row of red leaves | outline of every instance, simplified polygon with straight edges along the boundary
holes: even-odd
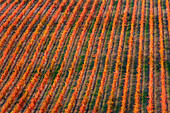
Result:
[[[71,9],[71,8],[74,4],[74,2],[71,2],[73,3],[69,5],[66,10],[64,14],[60,20],[56,28],[54,33],[53,34],[48,46],[47,45],[47,50],[46,48],[45,53],[39,66],[37,70],[37,72],[32,79],[31,82],[30,82],[25,90],[26,94],[25,92],[24,94],[19,101],[19,104],[15,106],[17,107],[14,108],[18,109],[16,108],[20,107],[20,110],[22,108],[25,103],[25,102],[29,97],[31,94],[32,90],[37,82],[39,77],[40,77],[41,73],[41,71],[43,68],[46,62],[47,58],[50,53],[51,48],[54,43],[54,42],[56,39],[56,35],[58,32],[63,22],[64,21],[65,21],[68,14]],[[26,112],[30,113],[34,108],[36,104],[36,103],[38,100],[42,91],[44,90],[41,90],[45,87],[41,86],[39,87],[41,88],[39,88],[37,93],[36,93],[34,98],[31,99],[31,104],[30,102],[28,109],[27,107]],[[65,0],[60,4],[59,9],[63,8],[64,6],[67,2],[67,0]],[[45,83],[47,82],[46,80]]]
[[[119,11],[120,13],[121,0],[119,0],[117,5],[116,12],[115,16],[114,17],[112,28],[110,39],[108,43],[108,47],[107,51],[108,49],[105,60],[105,64],[103,74],[101,81],[101,82],[98,93],[94,108],[93,109],[93,113],[97,113],[99,110],[99,106],[100,100],[102,96],[103,92],[103,90],[105,83],[106,78],[109,64],[109,61],[112,49],[113,44],[114,34],[116,26],[116,23],[118,19]],[[108,10],[106,15],[112,15],[113,10],[112,7],[114,3],[113,4],[113,0],[111,0],[110,3]]]
[[[55,105],[52,110],[53,113],[57,112],[59,108],[60,107],[63,100],[63,98],[67,89],[69,86],[70,81],[72,76],[73,76],[75,68],[77,67],[75,66],[79,58],[80,54],[84,41],[86,37],[84,36],[86,32],[82,32],[83,34],[82,33],[78,42],[76,51],[74,57],[73,61],[71,65],[71,68],[69,70],[68,76],[65,83],[64,87],[63,87],[58,99],[56,103],[55,104]],[[69,54],[70,47],[73,42],[73,37],[75,37],[76,33],[76,32],[79,28],[79,27],[82,22],[84,18],[85,20],[85,15],[87,14],[88,8],[91,2],[91,0],[87,0],[86,5],[85,3],[83,11],[82,13],[78,21],[79,22],[77,22],[72,35],[71,37],[71,41],[70,39],[69,44],[66,52],[68,52]],[[91,11],[91,13],[90,15],[88,15],[88,19],[87,20],[89,25],[89,21],[90,22],[91,22],[92,16],[93,15],[91,15],[93,12],[94,14],[95,7],[97,3],[97,1],[94,1]],[[64,58],[64,60],[61,65],[63,65],[63,63],[65,63],[65,65],[68,57],[68,55],[65,55]],[[88,27],[87,22],[83,29],[87,30]]]
[[[78,95],[78,93],[80,89],[82,83],[82,79],[85,72],[87,66],[88,58],[92,50],[93,43],[95,38],[95,32],[96,32],[102,17],[103,13],[104,13],[103,11],[104,5],[105,7],[105,2],[103,2],[101,6],[95,22],[94,25],[92,32],[90,36],[89,43],[88,41],[88,46],[85,57],[83,67],[82,65],[82,70],[80,71],[80,75],[77,81],[77,85],[74,88],[75,90],[72,95],[69,103],[67,109],[66,107],[65,112],[69,113],[69,111],[70,113],[75,104],[76,99]],[[94,10],[95,12],[95,7],[97,6],[94,5],[91,10],[90,13],[90,15],[86,22],[86,29],[84,26],[83,32],[82,32],[80,37],[83,38],[83,36],[84,36],[86,32],[88,27],[88,23],[91,21]],[[94,1],[97,2],[99,1]]]
[[[99,61],[101,55],[102,47],[103,49],[103,44],[105,37],[105,33],[108,25],[111,18],[111,12],[112,14],[111,8],[112,10],[112,4],[114,3],[110,3],[109,8],[106,14],[106,17],[104,19],[102,31],[100,35],[98,45],[97,52],[95,56],[94,64],[91,75],[90,76],[88,81],[89,81],[87,85],[87,89],[81,104],[80,111],[81,112],[85,112],[85,110],[87,106],[88,100],[89,102],[89,97],[91,93],[92,85],[94,81],[94,79],[97,69]],[[100,9],[100,12],[104,13],[104,8],[107,2],[105,1],[107,0],[103,0],[103,2]]]
[[[153,9],[153,0],[150,0],[150,16],[149,21],[150,35],[150,41],[149,50],[150,48],[149,55],[149,59],[150,57],[149,62],[149,84],[148,88],[149,90],[148,94],[149,98],[147,109],[149,113],[152,113],[154,108],[153,101],[153,81],[154,83],[153,78],[154,80],[153,67],[154,63],[153,62],[154,58],[153,60],[154,49],[153,46],[154,48],[153,43],[154,43],[153,36],[153,29],[154,31],[153,24],[153,16],[154,18]]]
[[[70,28],[73,24],[76,16],[79,11],[80,8],[83,3],[83,0],[80,0],[76,5],[70,18],[66,24],[66,27],[65,27],[61,37],[59,41],[59,44],[56,51],[55,50],[55,54],[52,60],[50,68],[48,69],[44,77],[43,81],[40,86],[40,88],[43,84],[44,86],[44,81],[48,81],[49,78],[55,67],[56,59],[58,59],[59,55],[59,53],[61,50],[64,44],[64,41],[66,37],[66,35],[68,32]],[[59,80],[59,75],[63,72],[60,73],[59,71],[60,74],[57,74],[57,77],[56,77],[52,86],[51,89],[50,89],[48,94],[45,99],[42,103],[42,106],[40,108],[40,112],[45,112],[47,109],[47,107],[49,103],[51,100],[52,94],[53,94],[57,84]],[[62,65],[61,67],[63,68]]]
[[[0,98],[1,100],[3,96],[4,97],[6,93],[9,89],[9,88],[12,84],[15,79],[19,73],[20,71],[20,69],[23,65],[25,61],[25,59],[29,51],[31,51],[30,47],[33,45],[33,41],[35,40],[38,35],[39,31],[40,31],[42,26],[43,26],[43,23],[47,20],[50,15],[52,10],[53,10],[54,6],[52,6],[46,14],[38,25],[38,26],[34,32],[32,36],[32,40],[31,40],[26,48],[26,50],[20,61],[19,63],[18,61],[17,68],[15,68],[15,72],[11,75],[11,78],[7,85],[5,85],[5,86],[0,93],[1,98]],[[45,40],[44,37],[41,37],[39,44],[38,42],[38,47],[36,48],[36,52],[35,52],[32,60],[31,61],[31,62],[27,68],[26,72],[24,74],[20,80],[17,84],[15,88],[12,90],[15,90],[11,93],[6,102],[3,106],[2,112],[5,112],[11,105],[14,101],[15,99],[18,95],[21,90],[26,84],[25,85],[26,80],[28,77],[33,67],[33,65],[35,62],[37,58],[37,56],[40,51],[40,49]],[[49,27],[52,26],[56,17],[54,15],[52,19],[47,26],[49,26],[45,29],[44,34],[45,35],[47,35],[48,32],[46,31],[49,31]],[[44,10],[50,2],[52,0],[47,0],[43,7],[40,9]],[[39,19],[38,17],[37,19]]]
[[[158,12],[159,28],[159,39],[160,45],[159,43],[160,51],[159,49],[160,56],[161,60],[160,58],[161,72],[161,90],[162,88],[161,93],[161,99],[162,111],[163,113],[167,113],[168,112],[167,109],[167,97],[166,93],[165,78],[166,80],[165,75],[165,68],[164,64],[165,60],[164,51],[164,46],[163,31],[163,25],[162,18],[163,20],[162,15],[161,4],[161,0],[158,0]]]
[[[136,16],[137,8],[138,0],[135,0],[134,3],[132,17],[131,24],[131,28],[129,40],[128,52],[127,59],[126,72],[125,76],[125,80],[123,89],[122,104],[120,113],[124,113],[126,110],[126,101],[128,89],[129,85],[128,87],[129,79],[130,71],[132,55],[133,41],[134,32],[135,26]]]
[[[9,12],[19,1],[20,0],[16,0],[11,4],[10,5],[7,10],[3,13],[4,14],[0,16],[0,24],[5,17],[6,17]],[[5,42],[7,38],[9,33],[11,32],[13,28],[11,26],[11,30],[10,28],[9,31],[4,34],[0,41],[0,49],[1,51],[3,44],[4,46],[4,42]],[[21,2],[21,4],[24,3],[26,2]]]
[[[127,15],[129,7],[129,0],[126,0],[126,4],[123,17],[122,20],[123,20],[122,25],[121,33],[119,43],[118,51],[118,55],[116,59],[116,66],[114,71],[115,71],[113,76],[114,76],[113,82],[112,84],[112,88],[110,93],[109,100],[107,102],[108,106],[107,107],[107,111],[108,113],[112,112],[112,108],[114,101],[114,95],[116,88],[116,83],[119,76],[119,70],[120,66],[121,54],[122,50],[123,40],[125,29],[125,28],[127,21]]]
[[[142,61],[143,55],[142,57],[143,51],[143,37],[144,33],[143,35],[144,29],[144,19],[145,15],[144,17],[145,13],[145,0],[142,0],[142,4],[141,15],[140,26],[140,30],[139,45],[138,60],[137,75],[136,74],[137,78],[136,77],[137,81],[136,85],[135,98],[135,102],[134,109],[134,113],[138,113],[140,110],[140,86],[141,88],[140,84],[141,86],[140,80],[141,82],[141,77],[142,65]]]
[[[0,59],[0,66],[2,66],[3,65],[5,60],[9,54],[8,54],[11,49],[14,45],[15,40],[17,39],[20,33],[23,28],[27,23],[39,5],[42,1],[39,1],[35,7],[34,7],[23,21],[16,31],[15,32],[11,38],[11,40],[10,40],[8,45],[3,52],[3,56]],[[13,64],[17,54],[22,46],[23,41],[25,41],[25,39],[31,30],[31,29],[37,20],[37,18],[35,22],[35,18],[34,21],[31,22],[31,23],[24,34],[22,39],[17,46],[17,48],[13,54],[12,53],[12,58],[7,60],[9,60],[9,62],[1,77],[0,82],[0,86],[1,84],[8,74],[9,70],[11,69],[11,65]],[[14,21],[10,27],[8,29],[5,35],[6,36],[7,34],[7,37],[13,28],[14,25],[15,27],[24,14],[29,8],[33,3],[34,0],[30,1],[29,3],[16,19]],[[40,15],[36,15],[36,17],[38,16]]]
[[[6,0],[4,4],[3,2],[3,4],[0,8],[0,12],[9,4],[11,4],[9,3],[13,0],[7,0],[7,2]],[[0,0],[0,3],[4,1],[2,0]]]

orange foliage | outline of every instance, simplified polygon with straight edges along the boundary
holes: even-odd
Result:
[[[9,3],[12,1],[10,0],[6,1],[5,0],[5,4],[4,2],[3,4],[0,8],[0,13],[8,4]],[[0,3],[4,1],[2,0],[0,0]]]
[[[143,41],[144,24],[145,7],[145,0],[142,1],[141,17],[140,26],[140,30],[139,45],[138,60],[138,65],[137,72],[138,72],[136,76],[137,76],[136,90],[135,95],[135,102],[134,109],[134,113],[138,113],[140,111],[139,107],[140,109],[140,82],[141,78],[142,64],[142,56],[143,52],[142,54],[143,50],[141,49],[143,49],[142,45],[143,45],[142,41]]]
[[[63,97],[69,84],[71,78],[74,72],[76,63],[77,63],[79,55],[80,55],[81,49],[84,42],[85,38],[84,36],[86,32],[81,32],[84,34],[81,34],[80,38],[77,45],[78,45],[76,51],[75,55],[74,56],[73,62],[72,62],[70,70],[69,68],[69,72],[68,76],[66,80],[65,86],[63,87],[62,92],[61,92],[59,97],[53,109],[52,108],[52,112],[57,112],[60,106],[63,99]],[[82,22],[85,18],[86,14],[88,10],[88,8],[91,2],[91,0],[88,0],[84,6],[84,8],[81,14],[79,19],[76,23],[76,26],[75,26],[69,42],[69,44],[66,51],[67,52],[69,53],[70,49],[73,44],[74,37],[76,36],[76,32],[77,32],[79,28],[82,23]],[[65,53],[64,60],[62,63],[62,64],[65,63],[65,64],[67,63],[66,60],[68,57],[67,53],[66,55]],[[93,15],[89,15],[87,20],[90,22],[91,19],[88,18],[92,18],[91,16]],[[93,6],[96,6],[97,2],[95,0]],[[87,26],[88,27],[86,23],[85,30],[87,30]],[[94,9],[94,8],[90,10],[92,11],[96,10]]]
[[[27,47],[26,46],[26,50],[21,59],[17,65],[17,67],[16,67],[14,72],[11,76],[11,78],[7,85],[4,87],[0,93],[0,101],[5,95],[5,94],[9,89],[9,88],[12,84],[15,78],[15,76],[16,78],[18,74],[20,70],[20,69],[23,65],[25,61],[26,57],[30,50],[30,48],[33,44],[33,42],[36,38],[38,36],[38,32],[40,31],[42,26],[42,22],[46,20],[45,19],[49,19],[48,18],[51,12],[54,7],[52,8],[50,8],[46,15],[42,18],[46,18],[41,20],[41,21],[33,34],[32,38]],[[13,93],[10,96],[7,100],[7,101],[4,105],[3,110],[2,108],[2,112],[5,112],[9,106],[13,103],[14,100],[17,96],[21,90],[24,85],[25,85],[26,79],[27,79],[30,72],[32,68],[34,63],[35,63],[37,57],[36,57],[38,54],[40,50],[41,45],[43,44],[44,38],[45,37],[42,37],[34,55],[32,60],[31,61],[31,62],[27,68],[27,69],[23,76],[18,83],[14,89]],[[40,11],[43,12],[44,10],[47,6],[51,0],[48,0],[41,9]],[[51,25],[52,25],[52,23],[48,24]]]
[[[119,112],[124,113],[126,109],[126,102],[128,87],[128,83],[129,79],[130,69],[132,54],[133,41],[133,37],[135,26],[134,27],[136,19],[137,6],[138,0],[135,0],[134,3],[133,11],[132,16],[131,24],[131,28],[129,40],[128,54],[127,57],[128,55],[127,60],[126,71],[125,80],[125,81],[123,89],[122,103],[121,110],[121,111]]]
[[[85,112],[86,107],[89,100],[89,95],[92,93],[90,93],[93,81],[95,80],[93,79],[96,73],[97,68],[98,64],[102,49],[104,40],[105,35],[104,37],[104,35],[106,31],[106,29],[108,25],[111,15],[111,6],[110,6],[106,14],[106,16],[104,20],[102,31],[99,39],[97,51],[96,56],[95,54],[94,66],[92,70],[92,72],[89,78],[89,84],[88,82],[86,93],[82,101],[81,107],[80,108],[80,112]],[[106,2],[107,1],[103,0],[103,2],[101,6],[99,14],[100,12],[101,14],[104,13],[104,7],[106,3]],[[100,19],[102,17],[101,15]],[[112,2],[111,4],[113,4]]]
[[[0,16],[0,22],[6,17],[9,12],[19,1],[20,0],[15,0],[3,14],[3,15]],[[7,32],[6,30],[6,34],[1,38],[0,43],[0,49],[1,49],[8,36],[8,34],[12,31],[13,27],[12,25],[8,30]],[[24,1],[19,4],[24,4],[25,2]],[[1,33],[1,32],[0,31],[0,33]]]
[[[41,69],[43,69],[44,64],[46,61],[49,54],[49,53],[54,41],[55,41],[56,37],[56,35],[58,32],[58,31],[60,28],[63,22],[63,20],[64,22],[66,18],[68,13],[65,13],[64,17],[63,15],[62,17],[54,32],[45,52],[45,54],[42,59],[40,66],[39,66],[37,71],[38,71],[33,78],[28,86],[27,85],[26,91],[27,93],[23,95],[23,98],[18,101],[21,102],[22,102],[22,104],[18,104],[16,107],[16,108],[20,106],[20,107],[22,106],[23,102],[24,101],[30,96],[31,92],[31,90],[35,85],[38,80],[38,79],[41,74]],[[44,85],[48,82],[48,78],[46,76],[41,84],[40,89],[39,87],[38,91],[33,99],[32,99],[30,104],[29,105],[28,109],[26,109],[26,112],[30,113],[34,108],[36,103],[38,100],[42,91],[43,91],[44,87]],[[59,11],[60,11],[67,2],[67,0],[64,1],[60,4],[58,12]],[[72,2],[67,8],[65,12],[69,12],[71,7],[73,6],[74,2]],[[50,74],[49,72],[48,74]]]
[[[129,0],[126,0],[126,4],[124,12],[124,15],[122,19],[123,19],[122,26],[122,28],[120,36],[118,51],[118,55],[116,59],[116,65],[114,75],[113,75],[114,77],[112,85],[112,88],[110,94],[109,99],[107,103],[108,103],[107,110],[108,113],[112,112],[112,106],[114,102],[113,103],[114,99],[114,91],[115,93],[117,78],[118,80],[119,71],[121,56],[122,46],[123,42],[124,32],[127,20],[127,15],[129,7]]]
[[[170,37],[170,13],[169,2],[170,1],[166,0],[166,5],[167,15],[168,25],[168,29],[169,35]],[[170,38],[169,38],[169,39],[170,39]]]
[[[153,45],[154,41],[153,43],[153,29],[154,31],[153,26],[153,15],[154,17],[153,12],[153,0],[150,0],[150,17],[149,21],[150,33],[150,41],[149,50],[150,48],[149,55],[149,59],[150,57],[149,64],[149,87],[148,85],[149,93],[148,92],[149,99],[149,103],[147,107],[148,112],[151,113],[152,113],[154,108],[153,101],[153,75],[154,77],[153,72],[153,51],[154,53],[153,48],[154,46]]]
[[[16,13],[18,13],[18,11],[22,8],[22,6],[24,6],[24,4],[26,3],[26,1],[23,1],[18,5],[18,7],[13,11],[12,15],[9,16],[8,19],[3,23],[3,25],[0,27],[0,34],[4,28],[8,26],[8,25],[11,21],[15,17]],[[16,20],[20,20],[21,19],[21,17],[19,18],[20,15],[24,13],[22,13],[24,11],[26,12],[30,6],[34,3],[34,0],[33,0],[29,2],[25,9],[22,11],[21,14],[19,15]],[[13,27],[13,24],[12,27]],[[16,23],[15,24],[16,25]],[[19,18],[19,19],[18,18]]]
[[[164,46],[163,42],[164,44],[163,34],[163,30],[162,17],[161,4],[161,0],[158,0],[158,12],[159,26],[159,35],[160,39],[159,37],[160,46],[159,44],[160,49],[160,51],[159,49],[161,60],[160,58],[161,70],[161,89],[162,87],[161,96],[161,101],[162,109],[162,113],[168,113],[167,108],[167,100],[166,102],[167,98],[166,91],[165,81],[166,77],[165,79],[165,74],[164,59],[165,59],[164,54]]]
[[[78,80],[77,85],[74,89],[75,89],[74,93],[73,93],[67,108],[65,111],[66,112],[71,112],[71,110],[74,105],[74,103],[76,99],[78,93],[78,89],[79,90],[82,83],[81,80],[82,82],[82,78],[85,71],[85,69],[87,65],[88,56],[89,56],[91,50],[93,39],[94,41],[94,34],[97,29],[98,24],[100,19],[99,18],[101,17],[101,13],[102,13],[101,11],[97,17],[97,20],[94,25],[93,31],[92,32],[91,37],[88,43],[89,43],[88,47],[84,61],[84,63],[81,71],[80,72],[80,76]],[[99,0],[95,0],[89,15],[86,21],[82,32],[81,31],[80,39],[83,39],[85,34],[86,34],[87,30],[89,26],[89,24],[91,21],[93,17],[93,14],[97,5],[98,1]]]
[[[103,93],[103,89],[105,82],[107,74],[109,63],[109,61],[112,49],[114,36],[116,25],[118,18],[120,10],[121,4],[121,0],[119,0],[116,8],[116,13],[114,17],[113,22],[111,34],[110,39],[108,43],[108,47],[107,51],[108,49],[105,60],[105,64],[103,74],[101,81],[101,85],[100,85],[98,94],[95,105],[93,109],[93,113],[94,113],[98,112],[99,108],[99,105],[101,97]],[[109,10],[108,8],[109,11],[107,12],[108,14],[106,15],[111,15],[108,13],[112,13],[113,8],[112,10],[112,8],[113,2],[112,0],[109,6]]]
[[[42,104],[42,106],[40,108],[40,112],[45,112],[49,103],[51,100],[51,98],[58,82],[60,79],[61,74],[62,76],[63,69],[66,63],[68,56],[69,56],[70,48],[73,42],[73,40],[76,34],[75,33],[77,32],[74,32],[78,29],[78,25],[81,25],[79,24],[83,21],[79,20],[76,25],[76,27],[75,25],[76,30],[74,30],[69,42],[68,47],[67,45],[67,50],[65,54],[63,64],[62,62],[61,67],[57,75],[47,96],[46,97],[46,98]],[[69,29],[73,24],[75,17],[75,16],[78,12],[83,2],[83,0],[79,0],[79,1],[74,9],[72,14],[69,20],[68,21],[66,26],[59,41],[59,44],[56,51],[55,50],[55,54],[52,61],[50,69],[48,69],[46,74],[45,75],[46,78],[50,78],[49,77],[51,73],[54,69],[54,66],[56,65],[54,65],[56,61],[57,58],[58,60],[58,56],[59,52],[63,46],[65,38],[66,35],[69,30]],[[80,16],[81,20],[83,15],[84,16],[85,15],[84,10],[83,10],[81,18]]]

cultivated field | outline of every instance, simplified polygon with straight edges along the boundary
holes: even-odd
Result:
[[[95,112],[104,113],[133,113],[170,113],[170,22],[170,0],[0,0],[0,112],[5,113],[9,112],[16,113],[20,112],[33,113],[39,112],[43,113],[47,112],[54,113],[58,112],[69,113],[97,113]]]

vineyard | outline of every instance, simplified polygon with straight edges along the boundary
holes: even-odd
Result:
[[[127,113],[170,113],[170,22],[170,0],[0,0],[0,113],[17,113],[21,112],[28,113],[55,113],[59,112],[68,113]]]

